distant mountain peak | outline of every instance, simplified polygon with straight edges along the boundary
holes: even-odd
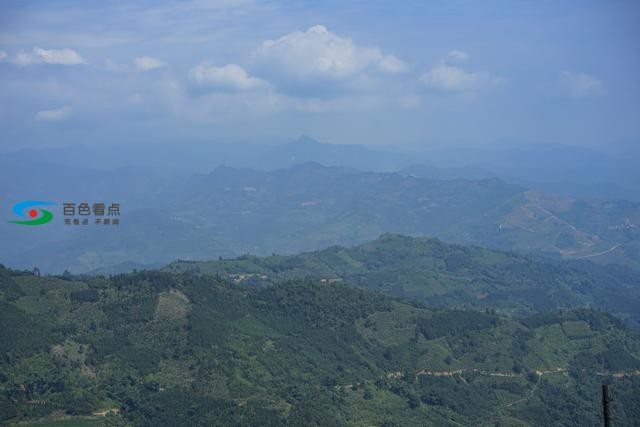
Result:
[[[297,138],[292,141],[288,144],[285,145],[308,145],[306,146],[313,145],[328,145],[330,144],[323,143],[305,134],[302,134]]]
[[[306,170],[321,170],[328,169],[330,168],[316,161],[304,161],[300,163],[298,163],[286,169],[293,171]]]

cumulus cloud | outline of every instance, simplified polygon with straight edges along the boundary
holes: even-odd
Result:
[[[146,72],[158,68],[163,67],[165,64],[161,61],[152,57],[148,56],[144,56],[140,57],[136,57],[133,61],[135,69],[138,71]]]
[[[286,35],[276,40],[269,40],[264,42],[261,47],[254,52],[254,58],[257,63],[279,75],[291,77],[301,81],[316,79],[344,79],[352,76],[368,68],[385,73],[400,73],[407,68],[406,64],[393,55],[385,55],[376,47],[360,47],[355,45],[351,39],[341,37],[331,32],[325,26],[317,25],[310,28],[305,32],[297,31]]]
[[[256,89],[268,86],[267,82],[261,79],[250,76],[243,68],[235,64],[229,64],[219,67],[206,64],[202,64],[193,68],[189,72],[189,78],[196,85],[212,89],[237,90],[249,90]]]
[[[5,51],[1,50],[0,51],[0,62],[4,61],[7,57],[7,55]]]
[[[67,106],[57,109],[40,111],[35,114],[35,119],[39,121],[52,122],[64,120],[70,117],[73,112],[71,108]]]
[[[85,60],[79,53],[72,49],[67,48],[61,49],[45,49],[36,47],[30,52],[26,52],[22,51],[17,54],[13,61],[15,63],[23,66],[43,63],[47,64],[70,65],[77,65],[86,64]]]
[[[561,85],[567,92],[573,96],[579,97],[596,96],[604,93],[604,87],[600,81],[593,76],[583,73],[573,73],[565,70],[560,77]]]
[[[501,84],[502,79],[493,76],[487,72],[466,72],[463,68],[442,62],[427,72],[421,75],[419,79],[421,83],[428,87],[444,91],[458,92],[478,90]]]
[[[393,55],[386,55],[388,56],[383,56],[377,65],[380,70],[385,72],[394,74],[396,73],[400,73],[406,70],[407,68],[406,64]]]

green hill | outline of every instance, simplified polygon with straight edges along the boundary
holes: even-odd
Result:
[[[524,314],[562,308],[591,307],[602,309],[628,320],[633,326],[640,326],[640,277],[634,272],[615,266],[600,266],[585,262],[563,262],[479,248],[445,244],[437,239],[417,238],[386,234],[374,241],[350,248],[335,246],[324,250],[289,256],[252,257],[245,256],[234,259],[205,262],[180,261],[171,264],[164,269],[173,272],[195,272],[221,275],[239,283],[258,285],[270,284],[290,279],[312,278],[326,282],[343,282],[398,297],[416,299],[430,306],[456,308],[497,309],[502,312]]]
[[[617,425],[629,425],[640,418],[640,339],[610,315],[588,310],[554,312],[518,319],[491,312],[432,309],[336,283],[323,283],[301,280],[254,288],[206,275],[149,272],[84,279],[40,277],[1,268],[0,273],[0,422],[57,425],[327,425],[393,426],[440,425],[599,425],[600,383],[610,382],[615,393],[613,412]]]

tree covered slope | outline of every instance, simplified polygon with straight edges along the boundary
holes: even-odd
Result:
[[[259,285],[274,283],[289,279],[301,279],[309,277],[326,282],[341,282],[382,292],[392,296],[416,299],[430,306],[480,308],[491,308],[506,312],[525,314],[561,308],[592,307],[608,311],[628,320],[633,326],[640,326],[640,276],[635,272],[614,266],[600,266],[585,262],[563,262],[531,257],[481,248],[446,244],[436,239],[410,237],[387,234],[375,240],[355,247],[334,246],[324,250],[289,256],[252,257],[246,256],[228,260],[201,262],[180,261],[170,264],[164,270],[175,272],[195,272],[221,275],[240,283]]]
[[[36,277],[2,268],[0,272],[0,413],[3,422],[73,422],[77,425],[385,425],[599,425],[600,383],[611,383],[616,397],[612,411],[619,425],[634,423],[640,417],[640,340],[612,316],[589,310],[554,312],[518,319],[491,312],[432,309],[336,283],[298,280],[255,289],[205,275],[150,272],[84,279]]]

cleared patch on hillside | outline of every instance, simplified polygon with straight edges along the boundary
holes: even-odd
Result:
[[[155,312],[154,319],[157,320],[176,320],[183,319],[187,316],[189,309],[189,300],[183,293],[178,290],[171,290],[168,292],[163,292],[159,294],[158,301]]]

